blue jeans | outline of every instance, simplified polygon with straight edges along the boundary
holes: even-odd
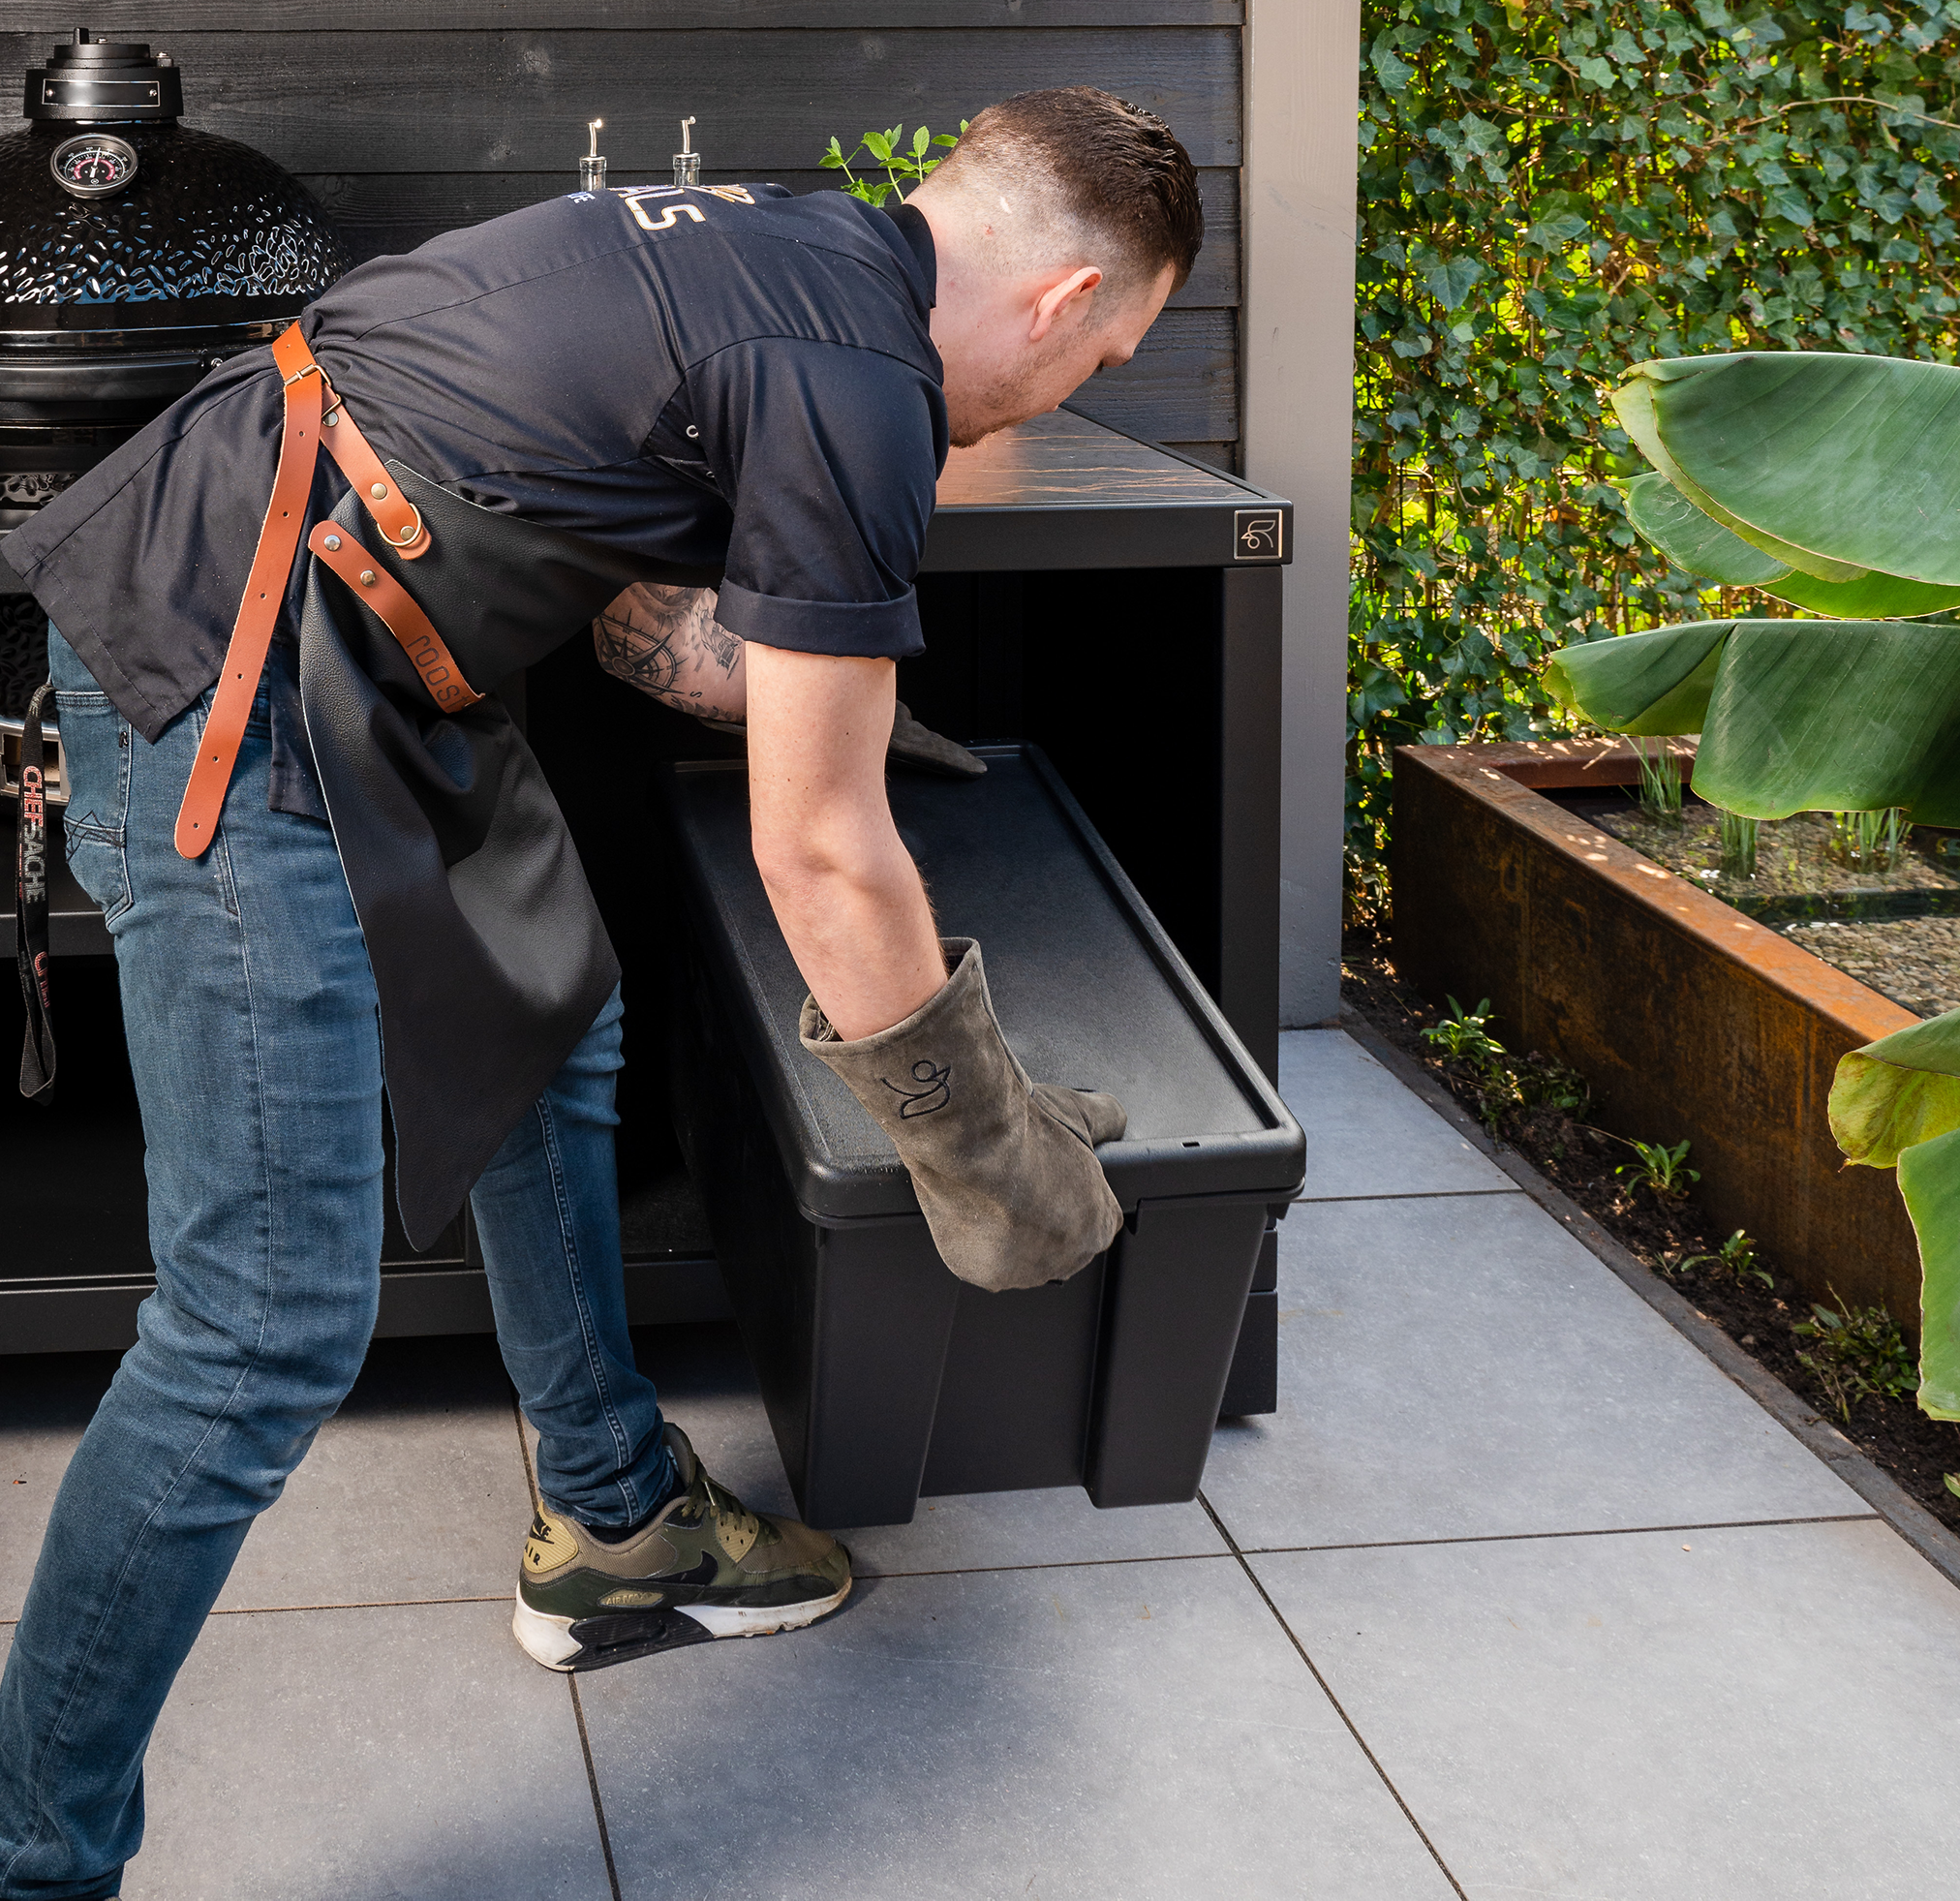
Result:
[[[57,634],[49,654],[73,788],[66,832],[72,866],[113,932],[127,1038],[143,1115],[156,1292],[64,1479],[0,1688],[0,1898],[47,1901],[111,1896],[142,1832],[141,1759],[162,1703],[257,1515],[272,1503],[360,1369],[377,1313],[383,1209],[383,1072],[374,980],[329,828],[266,807],[270,732],[263,697],[254,710],[214,846],[195,864],[176,855],[171,831],[210,700],[190,708],[151,747],[134,733]],[[505,1362],[540,1441],[538,1485],[553,1507],[599,1527],[627,1525],[660,1504],[675,1483],[654,1387],[635,1370],[624,1307],[612,1129],[623,1014],[616,992],[561,1073],[504,1145],[472,1195]]]

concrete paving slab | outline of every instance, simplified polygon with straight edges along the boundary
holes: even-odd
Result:
[[[1469,1896],[1601,1901],[1812,1901],[1953,1891],[1952,1791],[1960,1779],[1960,1595],[1882,1522],[1264,1556],[1254,1567]]]
[[[626,1901],[712,1894],[721,1901],[837,1895],[859,1901],[1157,1900],[1214,1894],[1251,1901],[1448,1901],[1449,1886],[1234,1561],[1200,1560],[875,1580],[827,1623],[763,1643],[708,1643],[583,1678],[586,1722]]]
[[[1287,1031],[1280,1036],[1279,1088],[1306,1135],[1305,1199],[1491,1191],[1516,1192],[1516,1182],[1340,1029]]]
[[[105,1353],[0,1357],[0,1623],[18,1618],[61,1477],[120,1360],[119,1354]]]
[[[491,1336],[377,1341],[348,1400],[324,1426],[280,1500],[253,1526],[219,1603],[220,1610],[409,1602],[503,1595],[511,1591],[532,1511],[510,1390]]]
[[[125,1878],[124,1901],[606,1901],[610,1888],[567,1681],[529,1663],[509,1636],[507,1604],[217,1615],[209,1621],[166,1707],[147,1763],[148,1841]]]
[[[1098,1511],[1079,1487],[924,1499],[912,1524],[841,1530],[861,1574],[910,1574],[953,1570],[1216,1554],[1227,1548],[1202,1506],[1195,1504]],[[650,1329],[634,1335],[639,1362],[658,1382],[664,1410],[687,1430],[711,1473],[755,1509],[795,1515],[795,1505],[737,1329],[722,1327]]]
[[[348,1401],[324,1426],[278,1503],[253,1526],[218,1607],[227,1610],[407,1601],[504,1594],[509,1591],[531,1511],[509,1393],[493,1339],[481,1337],[377,1342]],[[9,1357],[0,1383],[0,1621],[18,1618],[59,1480],[120,1358],[106,1354]]]
[[[1870,1508],[1528,1198],[1492,1196],[1296,1205],[1280,1231],[1280,1412],[1220,1426],[1205,1478],[1205,1492],[1244,1548],[1865,1514]]]

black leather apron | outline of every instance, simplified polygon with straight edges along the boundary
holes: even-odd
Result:
[[[385,1080],[396,1137],[397,1202],[410,1242],[430,1245],[508,1134],[586,1033],[621,972],[565,821],[536,758],[502,702],[493,696],[452,715],[443,715],[388,628],[320,560],[310,558],[300,630],[299,682],[307,733],[379,993]],[[332,512],[422,607],[475,690],[485,692],[582,630],[624,588],[640,581],[715,586],[717,570],[678,568],[477,506],[391,459],[385,466],[428,526],[433,545],[415,561],[402,561],[381,546],[352,492]]]

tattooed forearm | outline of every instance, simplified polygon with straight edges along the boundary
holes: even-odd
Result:
[[[596,650],[602,668],[666,704],[697,717],[741,722],[746,717],[746,682],[742,642],[715,622],[716,591],[641,583],[626,591],[603,611],[594,625]]]
[[[726,674],[732,675],[740,664],[742,654],[742,643],[713,619],[715,598],[710,591],[702,591],[710,594],[707,615],[699,627],[700,643]]]

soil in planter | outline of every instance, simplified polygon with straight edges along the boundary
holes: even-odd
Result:
[[[1813,812],[1760,825],[1756,874],[1748,879],[1725,875],[1720,869],[1719,815],[1713,807],[1687,800],[1677,822],[1662,820],[1636,803],[1601,800],[1587,804],[1585,816],[1617,839],[1782,934],[1921,1018],[1960,1008],[1960,862],[1948,848],[1960,840],[1914,831],[1887,866],[1849,865],[1834,853],[1828,817]]]
[[[1473,1063],[1442,1058],[1421,1034],[1441,1016],[1397,978],[1384,934],[1351,930],[1343,944],[1343,1000],[1385,1040],[1422,1063],[1501,1141],[1513,1147],[1635,1255],[1675,1284],[1703,1314],[1828,1420],[1943,1523],[1960,1532],[1960,1500],[1945,1486],[1945,1474],[1960,1472],[1960,1425],[1928,1419],[1909,1397],[1868,1396],[1853,1401],[1848,1419],[1797,1355],[1816,1352],[1818,1343],[1792,1331],[1812,1318],[1810,1301],[1771,1258],[1759,1252],[1756,1263],[1773,1276],[1770,1286],[1714,1264],[1685,1267],[1696,1255],[1716,1255],[1727,1236],[1712,1229],[1693,1194],[1672,1203],[1630,1186],[1614,1170],[1635,1158],[1627,1143],[1588,1124],[1584,1108],[1559,1107],[1575,1095],[1575,1072],[1538,1054],[1506,1058],[1507,1081]],[[1644,1130],[1642,1139],[1671,1141],[1671,1130]],[[1493,1020],[1489,1029],[1502,1043],[1507,1026]]]

